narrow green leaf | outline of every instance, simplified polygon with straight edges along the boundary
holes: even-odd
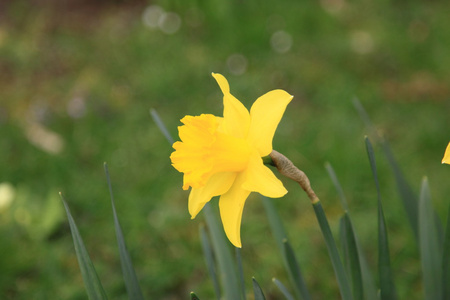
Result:
[[[328,251],[330,256],[337,280],[340,290],[341,296],[343,300],[353,299],[349,283],[344,267],[340,258],[338,250],[330,228],[329,224],[322,206],[319,200],[312,204],[320,227],[327,246]]]
[[[354,299],[363,299],[364,295],[362,278],[359,253],[356,241],[355,233],[348,213],[345,213],[343,219],[345,234],[345,239],[347,260],[349,267],[350,277],[352,282],[352,286],[353,294]]]
[[[255,278],[253,276],[252,280],[253,284],[254,298],[256,300],[265,300],[265,297],[263,292],[261,288]]]
[[[94,300],[107,299],[106,293],[105,293],[95,269],[82,240],[75,222],[72,216],[68,205],[61,192],[60,196],[64,205],[68,219],[73,239],[75,251],[86,289],[89,299]]]
[[[329,162],[328,161],[325,165],[325,167],[337,191],[344,211],[348,211],[349,210],[348,205],[348,203],[344,193],[341,185],[334,170]]]
[[[190,295],[190,299],[193,300],[200,300],[200,298],[198,298],[198,296],[193,292],[191,292]]]
[[[305,300],[310,299],[309,293],[305,283],[302,277],[295,279],[295,276],[288,262],[289,260],[286,255],[285,247],[285,243],[283,242],[287,240],[287,235],[281,220],[272,202],[272,200],[266,197],[262,197],[263,204],[265,208],[268,218],[272,233],[274,236],[277,245],[281,254],[285,268],[288,274],[293,287],[296,294],[298,298],[302,298]],[[300,268],[297,263],[295,269],[298,274],[302,274]],[[292,256],[296,257],[292,250]]]
[[[342,258],[344,267],[348,275],[349,273],[350,275],[350,269],[348,249],[348,244],[346,243],[347,237],[346,238],[347,232],[346,227],[345,229],[346,224],[344,221],[344,216],[342,216],[339,220],[339,241],[340,239]]]
[[[437,299],[441,299],[442,295],[442,283],[441,279],[442,271],[442,258],[438,240],[438,233],[435,224],[435,215],[432,206],[428,182],[425,177],[422,182],[421,192],[419,202],[419,239],[424,287],[425,299],[430,300]],[[449,282],[446,283],[448,286]]]
[[[279,280],[275,278],[271,279],[285,297],[288,300],[294,300],[294,298],[289,292],[285,286]]]
[[[287,239],[287,234],[280,217],[279,216],[272,202],[272,200],[266,197],[262,196],[262,201],[267,214],[269,223],[277,245],[279,249],[279,250],[282,254],[284,251],[284,246],[283,241]]]
[[[109,173],[107,164],[104,162],[104,168],[107,180],[110,195],[113,214],[116,237],[118,245],[120,258],[124,281],[129,299],[133,300],[137,300],[144,299],[135,271],[133,266],[132,261],[127,248],[120,223],[118,218],[117,213],[115,206],[114,197]]]
[[[378,245],[379,259],[378,263],[379,273],[380,291],[381,299],[385,300],[397,299],[391,268],[390,261],[388,238],[387,230],[382,205],[381,196],[377,172],[374,153],[372,145],[368,137],[365,138],[367,151],[376,187],[378,202]]]
[[[443,288],[443,295],[442,299],[445,300],[450,300],[450,283],[449,285],[450,279],[450,202],[449,204],[449,208],[447,216],[447,223],[445,231],[445,236],[443,246],[442,269],[442,280],[441,280]]]
[[[357,243],[360,255],[360,262],[363,282],[364,294],[366,300],[377,300],[379,299],[376,286],[366,258],[365,258],[364,254],[361,249],[362,249],[357,239]]]
[[[359,114],[366,126],[370,131],[372,136],[381,144],[384,154],[393,172],[399,194],[413,233],[417,241],[418,235],[418,198],[408,183],[399,166],[395,158],[387,141],[379,135],[376,129],[364,108],[361,104],[358,99],[354,98],[353,103]]]
[[[287,264],[289,269],[289,273],[291,274],[294,281],[295,285],[299,291],[302,299],[307,300],[311,299],[311,297],[307,289],[306,284],[303,277],[298,264],[296,257],[292,248],[290,244],[286,239],[283,243],[284,247],[284,254],[286,258]]]
[[[362,278],[364,295],[366,300],[378,300],[377,289],[375,285],[373,277],[368,266],[367,260],[361,247],[356,233],[354,229],[353,230],[356,244],[359,255],[359,262],[361,269]],[[352,228],[354,228],[350,217],[350,213],[347,202],[346,198],[341,185],[335,172],[330,163],[326,163],[326,168],[339,195],[344,210],[347,211],[348,218]]]
[[[207,234],[204,225],[200,225],[200,234],[203,251],[204,256],[208,271],[212,280],[215,293],[217,299],[220,300],[221,296],[220,288],[217,276],[214,258],[214,254]]]
[[[236,271],[234,267],[235,264],[232,258],[229,247],[230,246],[223,230],[219,225],[217,220],[217,216],[213,211],[210,203],[207,203],[203,209],[207,225],[209,229],[212,244],[219,268],[218,268],[224,291],[224,299],[231,300],[235,300],[240,299],[240,292]]]
[[[378,232],[378,244],[379,260],[378,265],[379,271],[380,293],[382,299],[397,299],[391,268],[390,261],[388,242],[388,238],[384,215],[381,203],[379,203],[378,208],[378,219],[379,227]]]
[[[236,260],[238,269],[239,281],[242,295],[242,299],[246,300],[245,285],[243,270],[241,252],[241,248],[237,248],[235,247]]]
[[[175,142],[164,123],[159,116],[155,109],[150,109],[150,114],[156,124],[167,140],[169,142],[170,146],[172,146],[174,142]]]

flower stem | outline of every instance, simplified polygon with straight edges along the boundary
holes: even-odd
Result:
[[[332,232],[324,211],[319,199],[311,187],[309,179],[304,172],[300,170],[287,158],[278,152],[273,150],[270,155],[273,164],[279,171],[283,175],[297,182],[307,194],[310,199],[312,204],[324,238],[326,243],[341,293],[342,299],[347,300],[352,300],[353,298],[351,291],[349,282],[342,262],[340,258],[336,243],[332,234]]]

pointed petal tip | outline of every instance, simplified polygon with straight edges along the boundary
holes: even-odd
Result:
[[[230,89],[229,84],[227,80],[222,74],[218,73],[213,73],[212,71],[212,75],[218,84],[223,94],[225,95],[230,93]]]
[[[231,240],[230,238],[230,241],[233,245],[234,246],[237,248],[242,248],[242,246],[240,238],[238,239],[240,240]]]

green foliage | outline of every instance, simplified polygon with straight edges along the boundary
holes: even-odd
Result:
[[[442,284],[448,285],[448,281],[444,283],[442,273],[442,260],[443,256],[441,254],[443,250],[439,241],[440,240],[439,233],[436,226],[435,214],[431,202],[431,197],[428,182],[425,177],[422,182],[422,186],[419,201],[419,214],[418,218],[419,234],[419,242],[421,257],[422,268],[424,288],[424,299],[443,299]],[[448,256],[449,254],[443,254]]]
[[[450,297],[450,285],[446,284],[450,281],[450,225],[450,203],[449,206],[447,217],[447,224],[446,228],[445,235],[442,257],[442,280],[441,280],[443,291],[443,299],[449,299]]]
[[[197,297],[195,293],[191,292],[190,297],[191,300],[199,300],[201,299]]]
[[[80,268],[86,289],[89,299],[94,300],[103,300],[108,299],[92,262],[89,256],[83,241],[79,233],[78,229],[72,216],[69,207],[62,194],[60,194],[66,211],[73,239],[75,249]]]
[[[297,296],[303,299],[310,299],[310,296],[304,280],[294,252],[293,252],[292,248],[288,242],[286,233],[282,222],[271,200],[266,197],[262,197],[263,202],[268,219],[271,229],[272,233],[274,237],[279,250],[282,256],[285,268],[286,269]],[[280,284],[282,283],[278,281]]]
[[[296,291],[298,291],[301,296],[301,299],[307,300],[311,298],[307,289],[306,284],[297,261],[296,257],[292,248],[288,241],[284,240],[283,244],[284,246],[284,256],[287,263],[288,272],[292,278],[293,283],[295,287]]]
[[[213,284],[215,294],[218,300],[219,299],[220,299],[221,294],[219,281],[217,277],[217,273],[214,258],[214,253],[210,243],[209,238],[206,231],[205,226],[200,226],[200,233],[203,251],[203,254],[205,258],[206,266]]]
[[[353,299],[351,292],[347,274],[346,274],[340,257],[338,251],[333,235],[324,211],[320,201],[313,203],[314,212],[316,213],[317,219],[327,246],[332,264],[335,272],[336,278],[338,282],[342,299]]]
[[[266,299],[262,290],[255,278],[252,278],[253,287],[254,295],[254,299],[257,300],[264,300]]]
[[[353,228],[348,212],[346,212],[342,218],[340,224],[341,231],[340,237],[342,244],[343,261],[347,269],[347,274],[350,274],[352,290],[353,295],[354,299],[364,299],[363,293],[364,294],[362,275],[358,250]]]
[[[237,273],[234,260],[232,258],[230,251],[230,246],[223,230],[218,222],[217,214],[215,214],[210,204],[208,202],[203,209],[204,210],[206,222],[210,231],[210,238],[212,246],[216,255],[215,256],[217,260],[219,273],[223,288],[224,299],[231,300],[240,299],[240,290]]]
[[[121,264],[124,282],[128,293],[129,299],[135,300],[139,300],[143,299],[142,291],[139,285],[135,271],[128,251],[126,245],[121,226],[120,225],[115,206],[114,199],[110,177],[107,165],[105,162],[104,166],[110,193],[113,214],[114,220],[114,224],[118,246]]]
[[[288,300],[294,300],[294,298],[290,293],[283,283],[278,280],[279,279],[273,278],[273,280],[272,280],[274,283],[282,293],[284,297]]]
[[[378,177],[373,148],[369,139],[366,137],[365,139],[367,151],[376,187],[378,208],[378,268],[380,291],[380,297],[383,299],[397,299],[395,288],[391,267],[388,237],[387,228],[382,205],[381,194]]]
[[[335,273],[342,299],[377,299],[365,258],[363,254],[353,227],[346,198],[333,168],[327,163],[326,168],[337,190],[345,212],[340,222],[340,236],[342,248],[342,259],[340,256],[327,218],[319,200],[315,198],[312,203]],[[440,237],[439,222],[433,209],[427,180],[423,179],[418,211],[419,245],[420,245],[425,299],[445,299],[448,290],[444,288],[448,274],[448,258],[449,254],[445,252],[448,246],[448,227],[445,238]],[[235,248],[237,272],[234,267],[235,263],[230,255],[226,238],[218,223],[218,218],[211,208],[208,202],[204,208],[207,224],[210,231],[209,238],[203,225],[200,228],[200,232],[206,264],[213,282],[217,299],[221,298],[221,292],[215,270],[219,272],[225,299],[246,299],[244,275],[242,262],[241,249]],[[378,270],[380,297],[384,299],[397,299],[392,272],[387,230],[383,209],[381,192],[373,147],[368,137],[365,137],[365,144],[376,188],[378,208]],[[285,266],[299,299],[310,299],[294,250],[286,239],[287,235],[281,220],[270,200],[263,197],[264,204],[276,243],[281,251]],[[101,284],[73,219],[66,201],[62,199],[67,214],[82,275],[90,299],[106,299],[106,295]],[[126,246],[116,211],[108,169],[105,163],[105,170],[110,193],[115,226],[125,283],[130,299],[143,299],[141,291]],[[266,299],[258,282],[252,277],[254,298],[261,300]],[[288,300],[294,299],[287,288],[278,280],[273,278],[274,283]],[[155,111],[151,113],[163,133],[170,140],[171,136]],[[199,298],[191,291],[191,299]],[[390,150],[386,144],[385,149]],[[413,228],[415,223],[410,223]],[[404,178],[399,178],[405,182]]]

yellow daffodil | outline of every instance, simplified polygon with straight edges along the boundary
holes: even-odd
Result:
[[[251,192],[258,192],[265,196],[274,198],[281,197],[287,193],[282,183],[263,163],[262,157],[269,155],[272,151],[272,140],[276,129],[288,104],[294,97],[282,90],[273,90],[263,95],[254,102],[249,112],[240,101],[231,95],[229,85],[224,76],[212,73],[223,94],[224,112],[222,118],[209,114],[203,114],[199,116],[186,116],[180,121],[184,124],[178,128],[181,141],[173,143],[174,152],[170,156],[173,166],[180,172],[184,173],[182,189],[186,190],[191,187],[188,203],[188,209],[193,220],[209,200],[215,196],[220,196],[219,202],[220,214],[226,235],[233,245],[241,247],[240,229],[243,210],[245,202]]]
[[[446,149],[444,156],[442,160],[442,164],[447,163],[445,164],[450,164],[450,143],[449,143]]]

